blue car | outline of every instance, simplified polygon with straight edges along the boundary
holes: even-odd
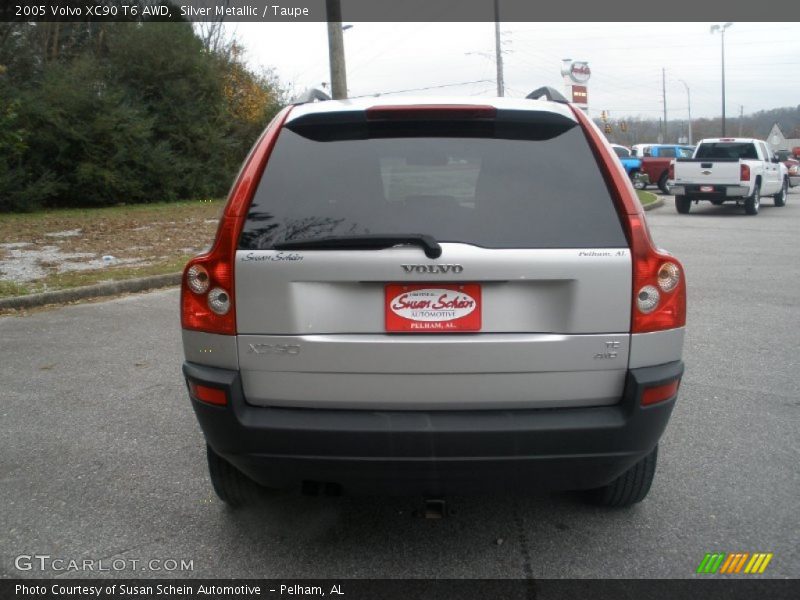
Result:
[[[642,162],[640,158],[632,156],[630,149],[624,146],[615,144],[611,144],[612,148],[622,164],[626,172],[631,180],[635,183],[638,181],[636,176],[641,170],[641,166]]]

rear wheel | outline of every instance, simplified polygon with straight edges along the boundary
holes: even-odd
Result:
[[[781,189],[779,193],[773,196],[774,202],[775,207],[782,207],[786,204],[788,185],[788,180],[784,179]]]
[[[647,496],[654,478],[657,460],[657,445],[647,456],[606,486],[592,490],[587,491],[588,499],[595,504],[608,507],[627,507],[639,502]]]
[[[760,184],[756,183],[752,195],[745,199],[745,213],[748,215],[757,215],[759,211],[760,205]]]
[[[253,503],[258,499],[260,486],[246,476],[214,451],[211,447],[207,445],[207,455],[210,479],[215,492],[220,499],[231,507],[237,507]]]
[[[634,188],[637,189],[642,190],[646,188],[646,184],[638,171],[634,171],[630,173],[630,178],[632,182]]]
[[[691,206],[691,201],[688,197],[681,195],[675,197],[675,204],[677,212],[681,214],[689,214]]]
[[[668,177],[668,172],[665,171],[659,179],[658,184],[659,189],[665,194],[669,194],[669,189],[667,185]]]

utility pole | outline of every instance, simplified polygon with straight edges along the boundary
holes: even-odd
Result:
[[[503,68],[501,44],[500,31],[499,4],[499,0],[494,0],[495,26],[495,45],[496,57],[497,79],[497,93],[499,97],[504,97],[504,89]]]
[[[663,132],[664,142],[667,142],[667,110],[665,86],[665,68],[662,67],[662,89],[663,111],[664,115],[663,117],[664,127]]]
[[[345,62],[340,0],[326,0],[326,9],[328,36],[332,99],[342,99],[347,98],[346,68]]]

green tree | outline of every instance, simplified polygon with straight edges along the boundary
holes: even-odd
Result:
[[[141,202],[223,196],[250,146],[283,102],[279,84],[270,72],[255,73],[247,67],[241,49],[231,39],[214,50],[205,47],[189,23],[124,23],[0,24],[0,210],[28,210],[41,206],[94,206],[124,202]]]

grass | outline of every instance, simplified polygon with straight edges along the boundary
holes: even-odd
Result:
[[[177,272],[191,256],[208,247],[213,240],[218,218],[223,204],[219,199],[205,201],[127,205],[93,209],[60,209],[21,214],[0,214],[0,244],[27,244],[14,249],[0,248],[0,298],[88,285],[104,281],[125,279]],[[28,263],[38,269],[40,277],[31,281],[13,280],[8,269],[4,269],[13,259],[11,251],[28,254]],[[117,264],[100,267],[103,255],[114,255]],[[35,258],[35,252],[55,253],[55,257]],[[58,236],[51,235],[80,229],[78,235]]]
[[[0,280],[0,298],[31,294],[31,289],[28,285],[20,284],[12,281],[4,280]]]
[[[654,203],[658,200],[658,196],[650,192],[643,190],[636,190],[637,195],[640,201],[643,206]]]

